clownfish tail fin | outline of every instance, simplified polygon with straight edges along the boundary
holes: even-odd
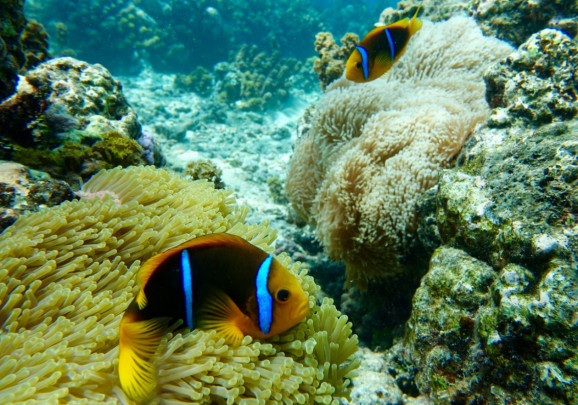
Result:
[[[119,359],[119,375],[121,387],[131,399],[139,403],[145,402],[150,399],[156,387],[156,369],[151,361],[167,329],[169,318],[158,318],[147,320],[138,320],[135,313],[127,312],[121,321],[120,330]]]
[[[414,35],[422,26],[422,22],[421,20],[417,18],[417,16],[421,8],[421,4],[417,9],[414,15],[410,21],[409,24],[408,28],[409,30],[410,36]]]

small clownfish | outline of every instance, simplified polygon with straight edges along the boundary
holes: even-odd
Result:
[[[156,387],[156,370],[151,361],[163,337],[172,323],[181,319],[188,328],[215,329],[230,344],[239,345],[245,335],[262,339],[272,337],[289,329],[305,318],[309,311],[309,301],[297,278],[274,258],[238,236],[222,233],[206,235],[189,241],[149,259],[141,268],[138,275],[139,293],[126,310],[120,324],[119,363],[119,377],[122,389],[133,401],[144,402],[150,399]]]
[[[419,7],[412,19],[405,18],[389,25],[376,27],[368,33],[353,51],[349,57],[346,64],[346,78],[352,81],[360,83],[367,82],[374,80],[386,73],[401,56],[404,52],[410,38],[422,27],[422,21],[416,18],[419,11]]]

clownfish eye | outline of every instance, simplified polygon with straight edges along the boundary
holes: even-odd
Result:
[[[277,292],[277,300],[281,302],[284,302],[288,300],[290,296],[290,292],[288,290],[282,289]]]
[[[360,69],[362,66],[360,62],[356,63],[356,68]]]

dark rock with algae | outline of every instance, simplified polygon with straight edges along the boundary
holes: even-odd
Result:
[[[578,64],[578,44],[559,30],[547,29],[533,36],[515,52],[484,75],[487,85],[487,101],[493,110],[488,124],[493,127],[512,126],[516,124],[538,126],[558,120],[570,120],[578,113],[578,75],[576,71]]]
[[[546,29],[533,36],[514,53],[486,73],[487,97],[493,109],[487,126],[478,130],[462,152],[457,169],[442,171],[437,192],[428,194],[430,201],[425,203],[418,235],[425,246],[439,245],[431,260],[430,268],[416,293],[404,346],[416,370],[415,382],[420,391],[439,403],[576,403],[578,399],[578,325],[576,321],[578,253],[578,121],[576,117],[577,44],[558,31]]]
[[[0,0],[0,14],[2,23],[0,26],[0,101],[7,97],[15,91],[18,80],[18,70],[24,65],[25,57],[20,45],[20,36],[26,24],[26,22],[23,11],[23,0]]]
[[[58,58],[50,60],[27,72],[19,84],[17,92],[0,104],[0,158],[16,161],[31,167],[46,171],[52,175],[69,180],[88,177],[101,169],[118,165],[126,166],[145,163],[145,152],[136,140],[141,134],[141,128],[135,112],[125,99],[120,82],[114,79],[108,70],[100,65],[93,65],[71,58]]]

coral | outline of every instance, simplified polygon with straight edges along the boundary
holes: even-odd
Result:
[[[345,69],[347,59],[359,41],[359,37],[356,34],[348,33],[341,38],[341,48],[336,44],[332,34],[328,32],[321,32],[316,35],[315,40],[315,50],[320,56],[314,60],[314,69],[317,73],[322,90],[325,90],[330,83],[342,76]]]
[[[222,179],[222,170],[213,162],[209,160],[197,160],[189,163],[183,174],[190,176],[194,180],[204,179],[209,181],[213,183],[216,189],[223,189],[225,185]]]
[[[264,110],[282,105],[289,97],[289,92],[293,84],[291,78],[301,67],[301,63],[292,58],[282,58],[282,54],[278,50],[271,53],[263,52],[258,52],[258,47],[245,45],[236,54],[233,61],[226,63],[220,63],[215,67],[216,91],[220,100],[229,103],[235,103],[236,107],[242,110]]]
[[[197,66],[189,75],[182,74],[178,74],[175,76],[173,84],[175,88],[194,92],[202,96],[207,96],[211,94],[213,85],[213,76],[207,69],[201,66]]]
[[[70,162],[60,153],[74,147],[81,155],[89,146],[102,157],[100,159],[111,164],[98,167],[111,167],[118,164],[134,164],[143,161],[143,157],[135,156],[145,154],[134,140],[141,135],[141,128],[135,112],[129,105],[124,97],[120,83],[112,77],[108,70],[99,65],[92,65],[70,58],[58,58],[50,60],[27,72],[18,88],[18,92],[0,104],[0,157],[6,159],[17,159],[22,158],[21,163],[48,171],[57,176],[71,178],[93,174],[95,170],[81,171],[84,162],[64,167],[61,163]],[[114,151],[105,152],[101,146],[114,146],[104,136],[116,133],[115,144],[121,143],[120,148],[130,147],[126,152],[117,147]],[[30,157],[34,155],[52,155],[36,162]],[[49,161],[55,165],[50,168]],[[124,159],[129,155],[133,156],[129,159]]]
[[[473,20],[463,17],[455,17],[445,22],[436,24],[425,22],[423,28],[410,42],[404,55],[383,78],[367,84],[354,84],[342,78],[331,85],[315,111],[311,130],[298,140],[288,174],[286,185],[289,197],[295,209],[316,227],[317,234],[330,256],[335,259],[343,259],[347,266],[348,277],[363,287],[368,280],[392,275],[401,271],[403,258],[411,246],[416,228],[416,203],[423,192],[436,184],[438,171],[449,164],[478,124],[486,118],[488,111],[485,101],[482,74],[486,66],[513,51],[508,45],[495,39],[483,37]]]
[[[0,235],[0,396],[5,404],[27,401],[66,403],[87,400],[92,403],[128,403],[119,386],[116,371],[119,321],[136,291],[135,275],[142,262],[159,252],[202,234],[226,231],[242,237],[271,253],[275,232],[266,226],[244,224],[246,209],[238,208],[230,192],[213,188],[212,183],[201,181],[192,182],[166,170],[141,166],[100,172],[85,184],[78,200],[24,216]],[[277,258],[299,277],[310,298],[311,311],[306,320],[286,333],[267,341],[259,341],[246,337],[239,347],[228,346],[212,331],[192,331],[176,330],[169,334],[159,355],[159,398],[165,402],[226,403],[328,403],[348,394],[348,376],[358,364],[351,356],[357,350],[357,340],[351,333],[351,326],[327,299],[316,305],[314,295],[318,288],[297,263],[290,265],[288,255],[282,254]]]
[[[25,64],[21,69],[21,73],[24,73],[29,70],[34,68],[39,64],[51,58],[48,49],[49,46],[48,41],[48,36],[43,26],[35,21],[28,21],[21,35],[20,41],[26,60]]]
[[[429,270],[414,298],[413,312],[409,323],[406,349],[417,368],[416,382],[421,392],[429,394],[435,403],[448,404],[457,402],[472,403],[482,399],[494,403],[575,403],[578,399],[576,384],[578,349],[576,317],[577,296],[578,206],[578,169],[577,116],[566,113],[571,103],[560,103],[562,114],[551,108],[551,99],[569,100],[568,72],[576,71],[576,47],[563,35],[547,28],[533,36],[515,52],[490,69],[486,75],[488,100],[494,100],[497,94],[503,96],[491,115],[487,126],[478,129],[464,147],[456,169],[441,171],[438,189],[428,195],[420,222],[425,229],[418,233],[426,246],[441,245],[434,253]],[[504,77],[504,92],[496,91],[495,81]],[[536,85],[550,90],[529,94],[528,89]],[[540,66],[558,80],[548,80]],[[502,115],[499,127],[495,125],[497,115]]]
[[[18,217],[24,213],[38,210],[43,207],[56,205],[66,200],[70,200],[74,198],[72,190],[65,182],[53,179],[44,173],[31,170],[22,165],[17,163],[0,161],[0,232],[5,228],[15,222]]]

